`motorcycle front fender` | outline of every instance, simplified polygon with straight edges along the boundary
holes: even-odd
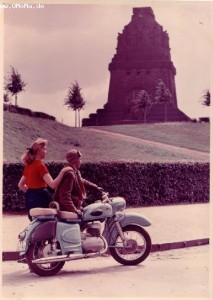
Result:
[[[120,224],[122,228],[128,225],[138,225],[143,227],[150,226],[151,224],[151,222],[146,218],[138,214],[134,213],[129,213],[122,215],[118,215]]]
[[[150,226],[151,224],[151,222],[149,220],[142,216],[138,214],[132,213],[129,213],[125,214],[118,214],[116,215],[120,224],[122,228],[126,227],[128,225],[136,225],[141,227]],[[115,222],[112,217],[108,222],[108,223],[104,230],[103,234],[107,241],[109,245],[109,246],[113,245],[118,233],[118,230],[116,226]]]

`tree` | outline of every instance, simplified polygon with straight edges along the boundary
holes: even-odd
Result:
[[[68,109],[72,109],[75,113],[75,127],[77,127],[77,122],[79,127],[80,127],[80,111],[83,109],[86,102],[83,98],[81,94],[81,89],[76,81],[75,84],[71,84],[71,87],[69,88],[67,97],[65,99],[64,104],[68,106]],[[78,121],[77,119],[78,117]]]
[[[5,103],[7,103],[11,101],[11,100],[8,93],[4,93],[3,99]]]
[[[211,104],[211,95],[209,90],[207,89],[208,90],[204,90],[203,94],[201,99],[203,107],[204,106],[210,106]]]
[[[164,119],[166,123],[167,120],[167,105],[171,100],[171,93],[170,91],[166,86],[162,80],[163,79],[159,79],[156,86],[156,90],[155,99],[156,103],[164,103],[165,107],[164,115],[165,117]]]
[[[25,88],[26,84],[21,78],[21,76],[15,68],[11,66],[11,72],[7,78],[6,77],[5,90],[8,92],[13,96],[15,96],[15,106],[17,106],[17,94],[22,91],[24,91],[24,86]]]
[[[137,115],[139,115],[139,118],[141,118],[141,112],[143,115],[143,120],[145,124],[146,122],[147,115],[151,107],[152,103],[151,99],[148,93],[144,90],[139,90],[138,94],[137,92],[136,100],[135,98],[132,102],[133,105],[131,111]]]

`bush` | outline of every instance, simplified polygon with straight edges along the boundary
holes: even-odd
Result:
[[[83,177],[97,184],[109,192],[110,196],[121,196],[125,198],[127,202],[127,206],[142,206],[165,205],[189,203],[200,203],[209,202],[209,178],[210,172],[208,163],[133,163],[117,162],[119,163],[84,163],[81,167],[81,173]],[[23,211],[25,206],[24,201],[24,194],[18,190],[17,185],[22,173],[23,167],[21,163],[4,163],[3,168],[3,211]],[[60,162],[51,162],[46,164],[54,179],[64,165]],[[89,201],[98,197],[97,193],[92,189],[88,194]]]
[[[55,117],[54,117],[42,112],[35,112],[29,109],[17,106],[10,104],[5,104],[4,102],[3,107],[4,111],[8,111],[12,113],[17,113],[22,115],[26,115],[32,117],[47,119],[55,121],[56,120]]]

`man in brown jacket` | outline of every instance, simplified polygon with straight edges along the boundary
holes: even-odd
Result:
[[[68,162],[72,169],[66,172],[63,177],[55,192],[54,198],[53,200],[58,202],[60,207],[60,211],[68,211],[77,213],[80,216],[82,216],[81,207],[82,209],[83,200],[85,199],[86,195],[85,187],[94,188],[101,190],[97,185],[89,181],[82,178],[79,169],[82,162],[81,158],[81,154],[77,149],[72,149],[66,154],[66,158]]]

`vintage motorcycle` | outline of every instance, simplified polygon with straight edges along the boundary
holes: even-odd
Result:
[[[40,276],[49,276],[57,274],[63,267],[66,261],[86,258],[90,258],[108,253],[119,263],[125,265],[137,265],[147,258],[151,250],[151,239],[148,233],[143,227],[151,225],[150,221],[138,214],[132,213],[121,213],[126,207],[126,202],[124,198],[120,197],[108,197],[108,193],[104,192],[101,199],[83,208],[83,213],[80,219],[76,213],[59,210],[58,202],[51,202],[50,208],[34,208],[29,211],[33,219],[23,232],[19,233],[19,245],[18,249],[20,256],[19,262],[24,262],[28,264],[31,271]]]

